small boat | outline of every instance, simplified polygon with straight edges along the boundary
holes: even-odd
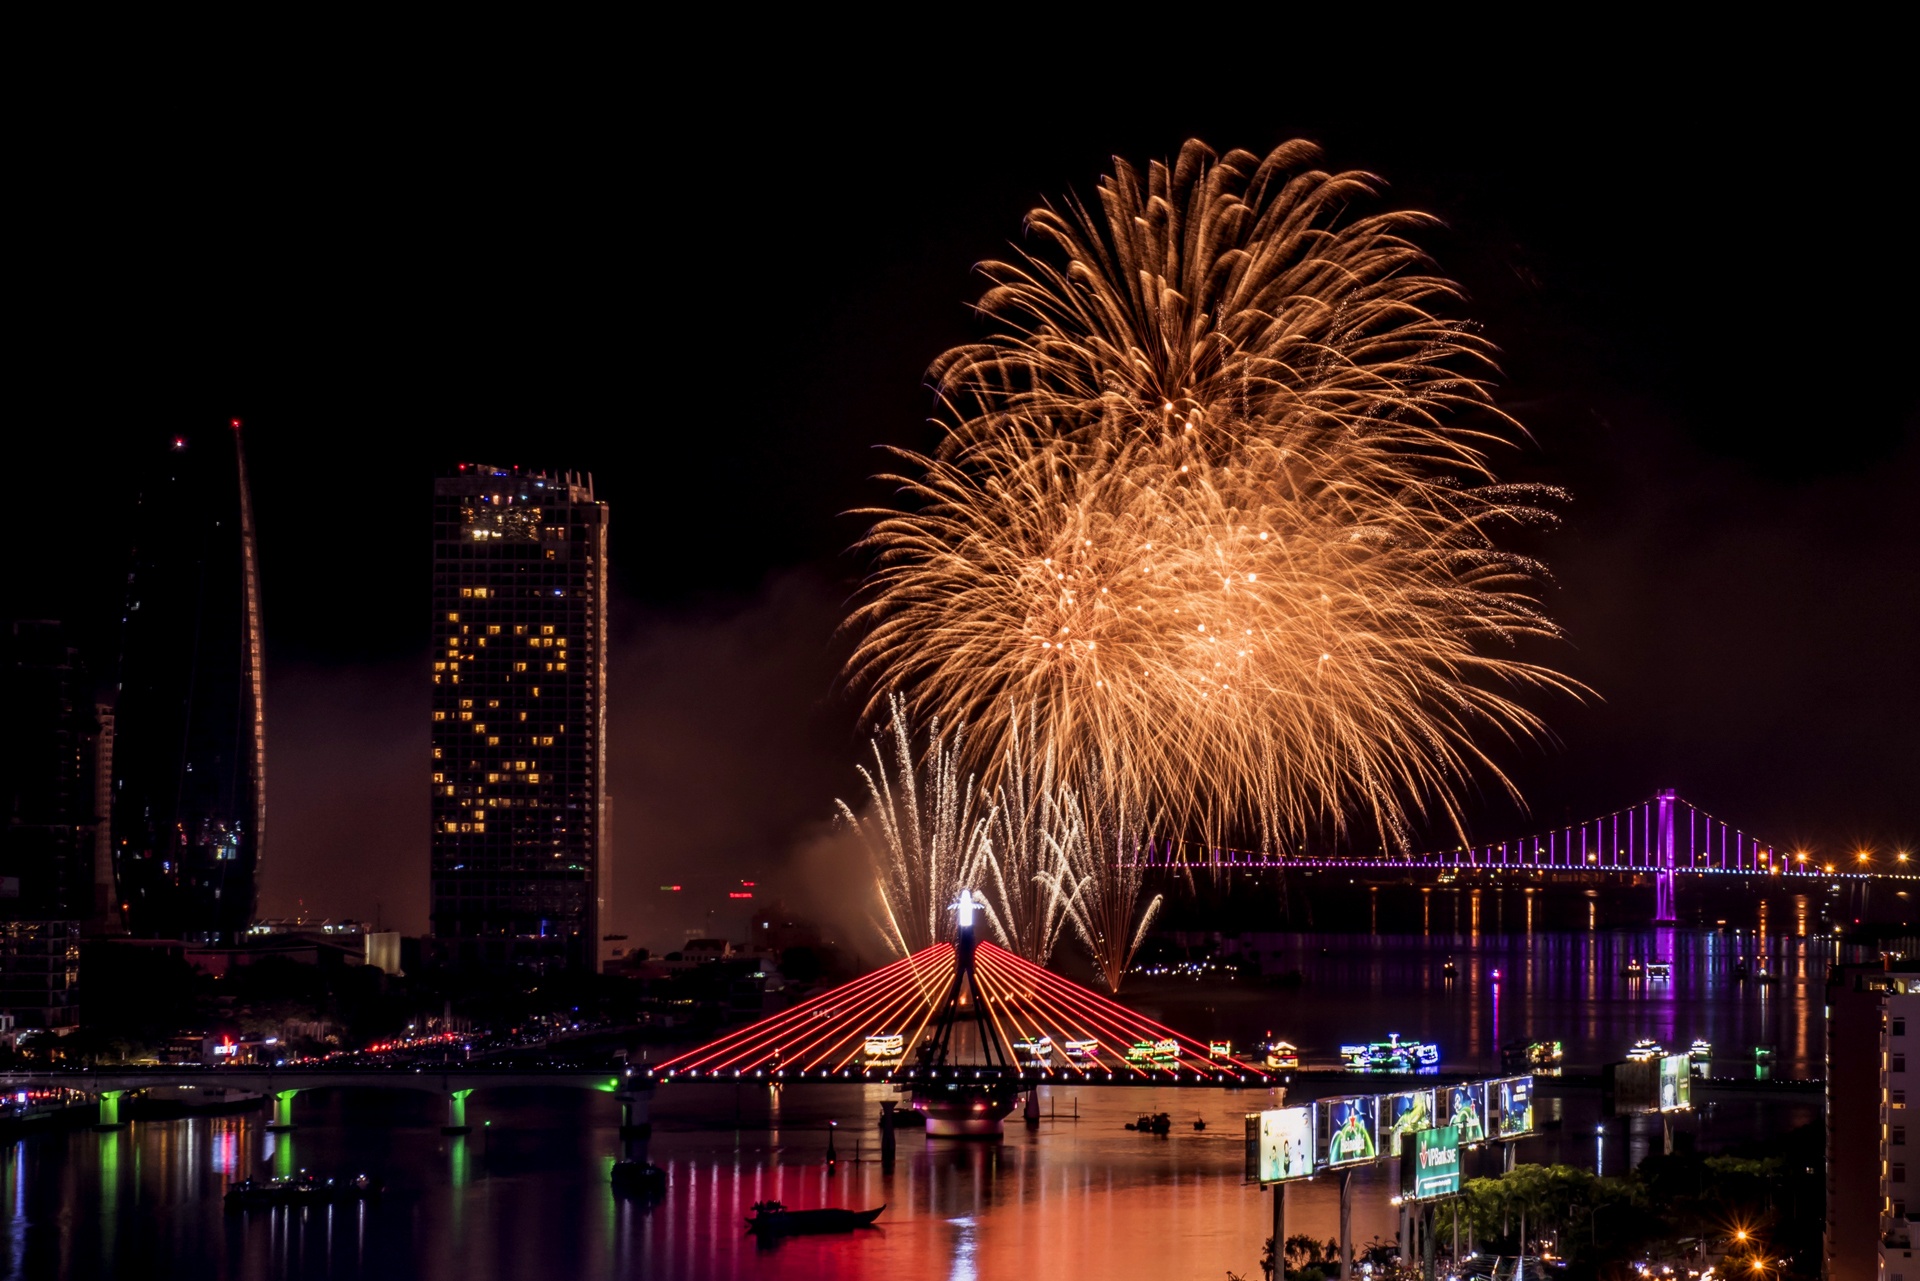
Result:
[[[1732,970],[1732,977],[1735,982],[1745,982],[1749,976],[1749,968],[1744,959],[1739,959]]]
[[[295,1178],[260,1181],[248,1178],[230,1187],[223,1200],[227,1210],[273,1208],[283,1206],[341,1204],[378,1198],[384,1190],[384,1182],[365,1173],[350,1179],[321,1178],[310,1172],[303,1172]]]
[[[1644,977],[1645,972],[1642,962],[1639,958],[1630,958],[1622,972],[1623,976],[1631,979]]]
[[[1672,964],[1663,962],[1649,962],[1645,968],[1646,978],[1650,981],[1671,981],[1672,975]]]
[[[1170,1114],[1163,1113],[1141,1114],[1135,1122],[1126,1123],[1125,1128],[1132,1131],[1164,1135],[1170,1133],[1172,1126]]]
[[[756,1202],[753,1207],[754,1216],[747,1220],[748,1232],[764,1237],[848,1232],[871,1226],[887,1206],[858,1211],[841,1208],[826,1208],[790,1211],[777,1201]]]
[[[1442,967],[1442,975],[1445,980],[1452,980],[1456,978],[1458,973],[1458,967],[1453,957],[1448,956]]]
[[[1207,1121],[1202,1117],[1196,1117],[1192,1123],[1193,1129],[1197,1132],[1203,1132],[1207,1127]]]
[[[664,1169],[649,1162],[623,1160],[615,1163],[610,1172],[610,1184],[615,1192],[652,1199],[664,1197],[667,1184],[667,1175]]]
[[[1564,1059],[1564,1047],[1561,1041],[1513,1042],[1502,1049],[1502,1069],[1513,1072],[1559,1073]]]

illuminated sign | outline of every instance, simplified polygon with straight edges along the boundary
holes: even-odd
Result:
[[[1458,1131],[1458,1142],[1463,1145],[1470,1145],[1484,1141],[1487,1137],[1486,1119],[1487,1083],[1483,1081],[1447,1087],[1445,1093],[1448,1102],[1446,1123]]]
[[[1309,1177],[1314,1173],[1314,1132],[1313,1109],[1309,1106],[1264,1111],[1246,1116],[1247,1144],[1247,1177],[1265,1184]]]
[[[1378,1157],[1378,1096],[1352,1096],[1316,1102],[1315,1107],[1319,1117],[1321,1144],[1327,1166],[1334,1167],[1372,1161]]]
[[[1491,1086],[1490,1095],[1496,1111],[1496,1136],[1503,1139],[1518,1137],[1534,1130],[1532,1077],[1528,1076],[1495,1080]]]
[[[1406,1136],[1401,1147],[1401,1192],[1404,1199],[1425,1200],[1458,1194],[1461,1187],[1460,1134],[1457,1128],[1449,1126],[1419,1131]]]
[[[1691,1107],[1691,1074],[1688,1054],[1666,1055],[1659,1060],[1659,1099],[1658,1110],[1662,1112],[1686,1110]]]
[[[1390,1154],[1399,1152],[1403,1136],[1432,1128],[1438,1122],[1436,1090],[1428,1089],[1381,1096],[1380,1105],[1381,1149]]]

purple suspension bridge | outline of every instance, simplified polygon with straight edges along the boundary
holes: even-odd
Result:
[[[1171,841],[1151,844],[1143,853],[1144,865],[1179,870],[1215,870],[1334,867],[1396,869],[1506,869],[1564,873],[1616,871],[1654,874],[1656,923],[1676,921],[1675,885],[1681,874],[1721,874],[1858,879],[1873,875],[1914,876],[1904,862],[1893,872],[1815,861],[1807,851],[1784,852],[1720,820],[1667,789],[1641,803],[1593,819],[1504,842],[1417,854],[1365,856],[1341,856],[1182,847]]]

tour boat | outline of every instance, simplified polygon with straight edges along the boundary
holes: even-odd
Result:
[[[1672,964],[1663,962],[1648,962],[1645,968],[1646,978],[1650,981],[1670,981],[1672,976]]]
[[[1210,1059],[1217,1060],[1231,1059],[1233,1051],[1231,1042],[1224,1040],[1209,1040],[1208,1045],[1208,1055]]]
[[[1070,1040],[1063,1043],[1063,1048],[1068,1061],[1075,1063],[1085,1063],[1097,1061],[1100,1049],[1100,1042],[1096,1039],[1085,1039],[1083,1040]]]
[[[753,1207],[754,1216],[747,1220],[748,1232],[762,1236],[797,1235],[848,1232],[864,1227],[870,1227],[887,1206],[858,1211],[841,1208],[826,1208],[790,1211],[777,1201],[756,1202]]]
[[[1437,1068],[1440,1054],[1437,1044],[1400,1040],[1398,1033],[1389,1033],[1388,1041],[1363,1044],[1341,1045],[1340,1050],[1348,1070],[1402,1072]]]
[[[1053,1046],[1050,1037],[1043,1034],[1015,1039],[1012,1044],[1016,1059],[1024,1066],[1032,1066],[1045,1067],[1050,1065]]]
[[[1269,1040],[1264,1047],[1264,1061],[1267,1068],[1281,1070],[1293,1070],[1299,1067],[1298,1048],[1285,1040]]]
[[[1634,1043],[1627,1056],[1629,1060],[1639,1062],[1650,1061],[1665,1056],[1666,1052],[1663,1046],[1651,1039],[1643,1038]]]
[[[1695,1039],[1691,1044],[1689,1051],[1689,1056],[1693,1061],[1704,1062],[1710,1059],[1712,1055],[1712,1043],[1705,1039]]]
[[[1171,1066],[1177,1063],[1179,1056],[1178,1042],[1169,1038],[1152,1041],[1143,1040],[1135,1043],[1125,1053],[1128,1064],[1152,1066]]]
[[[864,1043],[864,1067],[896,1067],[900,1065],[904,1055],[904,1036],[900,1034],[877,1033],[866,1036]]]

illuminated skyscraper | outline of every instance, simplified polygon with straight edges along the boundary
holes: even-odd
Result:
[[[112,822],[114,868],[127,928],[136,935],[225,942],[243,933],[254,915],[265,819],[265,750],[260,592],[251,503],[237,419],[228,431],[171,439],[151,467],[140,494],[132,567],[128,579],[118,697],[114,716]]]
[[[460,964],[500,969],[597,968],[600,911],[607,891],[607,817],[604,791],[606,505],[593,497],[591,478],[465,464],[434,484],[431,916],[443,953]]]

